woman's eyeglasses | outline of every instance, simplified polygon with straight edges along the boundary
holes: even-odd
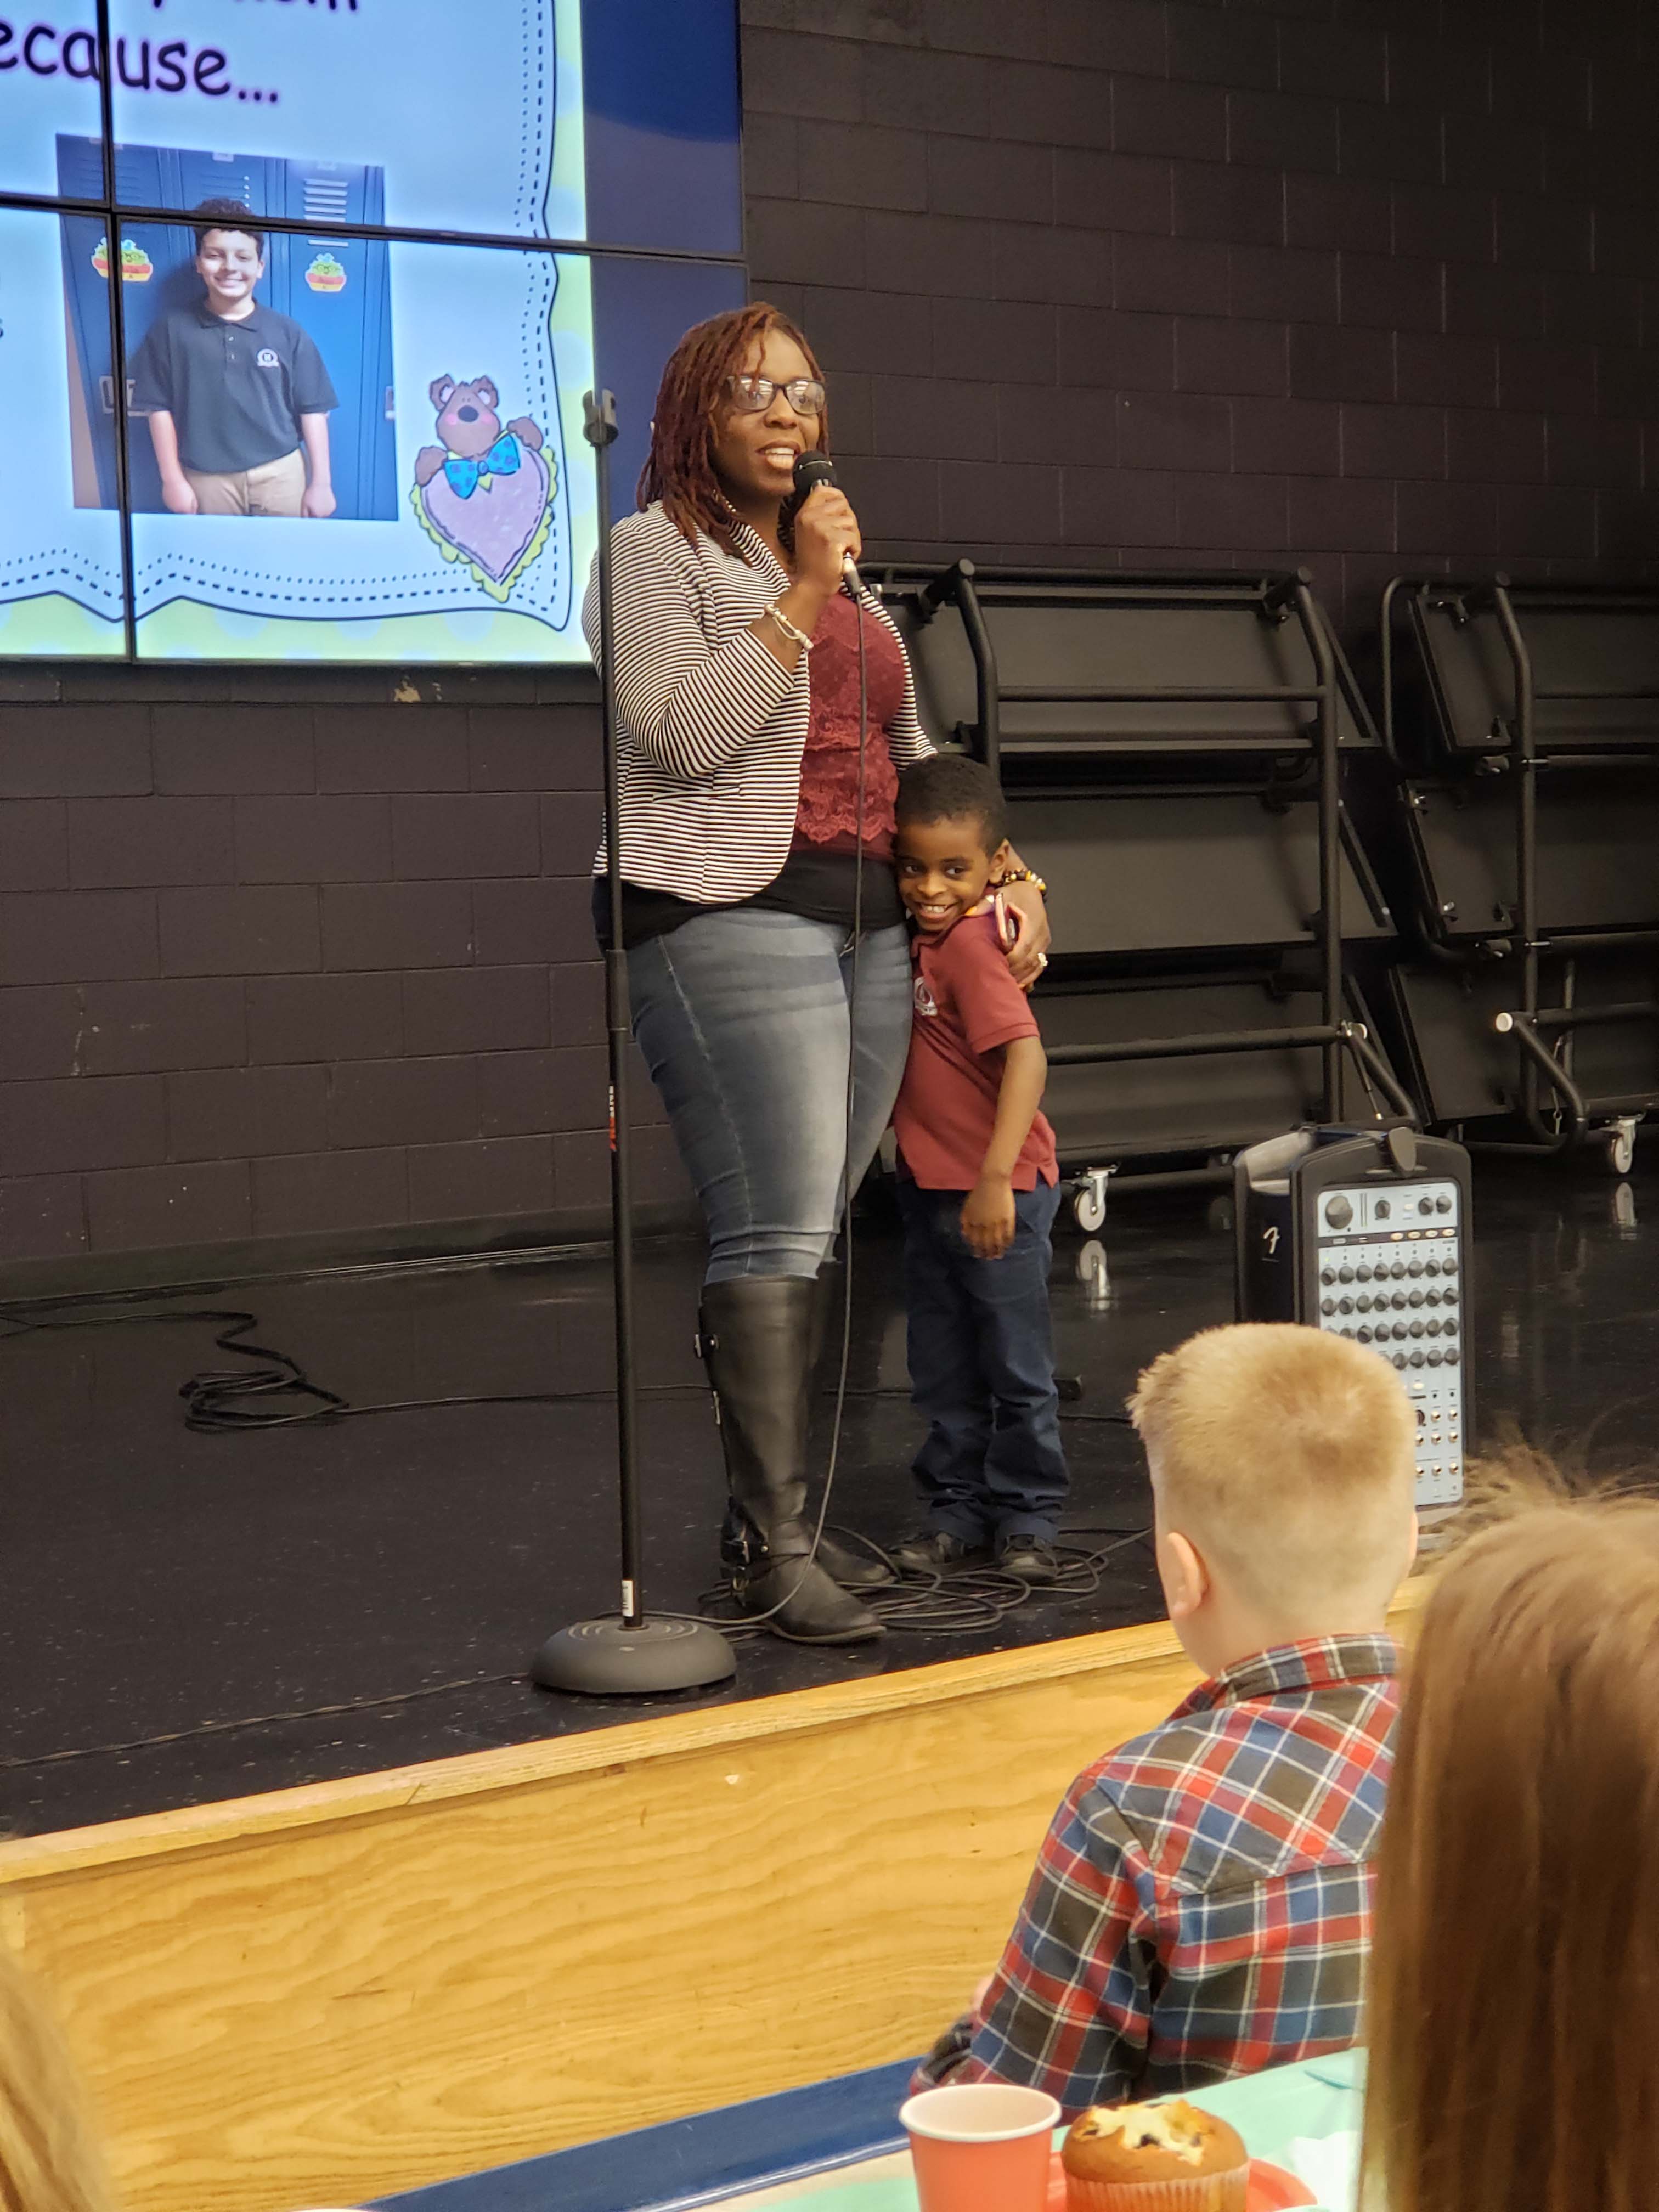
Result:
[[[734,410],[744,413],[764,412],[781,390],[797,415],[819,415],[823,411],[826,398],[825,387],[820,380],[806,378],[793,379],[781,385],[763,376],[740,374],[730,378],[727,387]]]

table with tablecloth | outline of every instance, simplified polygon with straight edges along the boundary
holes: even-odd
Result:
[[[1277,2069],[1191,2093],[1191,2100],[1237,2127],[1251,2154],[1298,2174],[1333,2212],[1349,2212],[1363,2098],[1364,2055],[1350,2052]],[[794,2204],[806,2212],[917,2212],[908,2151],[898,2151],[729,2196],[696,2200],[729,2212],[758,2212],[758,2208]]]

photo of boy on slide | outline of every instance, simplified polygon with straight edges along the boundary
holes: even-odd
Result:
[[[172,310],[149,331],[132,361],[132,413],[147,416],[167,507],[174,514],[326,518],[336,511],[331,475],[328,415],[339,403],[320,354],[301,325],[258,304],[253,292],[264,273],[264,234],[252,226],[240,202],[206,199],[191,211],[198,240],[194,264],[205,294],[195,307]]]

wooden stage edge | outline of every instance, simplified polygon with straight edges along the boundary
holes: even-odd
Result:
[[[351,2203],[916,2053],[960,2008],[1006,1936],[1045,1824],[1072,1776],[1093,1756],[1162,1718],[1194,1680],[1168,1623],[1158,1623],[318,1785],[0,1844],[0,1934],[51,1986],[106,2129],[126,2212],[270,2212]]]

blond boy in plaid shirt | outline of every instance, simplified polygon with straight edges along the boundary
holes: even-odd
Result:
[[[1384,1617],[1415,1553],[1413,1411],[1389,1363],[1356,1343],[1297,1325],[1257,1324],[1209,1330],[1164,1356],[1143,1374],[1129,1410],[1148,1454],[1158,1570],[1172,1625],[1206,1678],[1160,1727],[1109,1753],[1078,1776],[1054,1818],[1003,1959],[970,2012],[945,2034],[921,2069],[920,2082],[1005,2081],[1048,2090],[1066,2112],[1188,2087],[1347,2047],[1358,2040],[1377,1838],[1392,1759],[1399,1658]]]

